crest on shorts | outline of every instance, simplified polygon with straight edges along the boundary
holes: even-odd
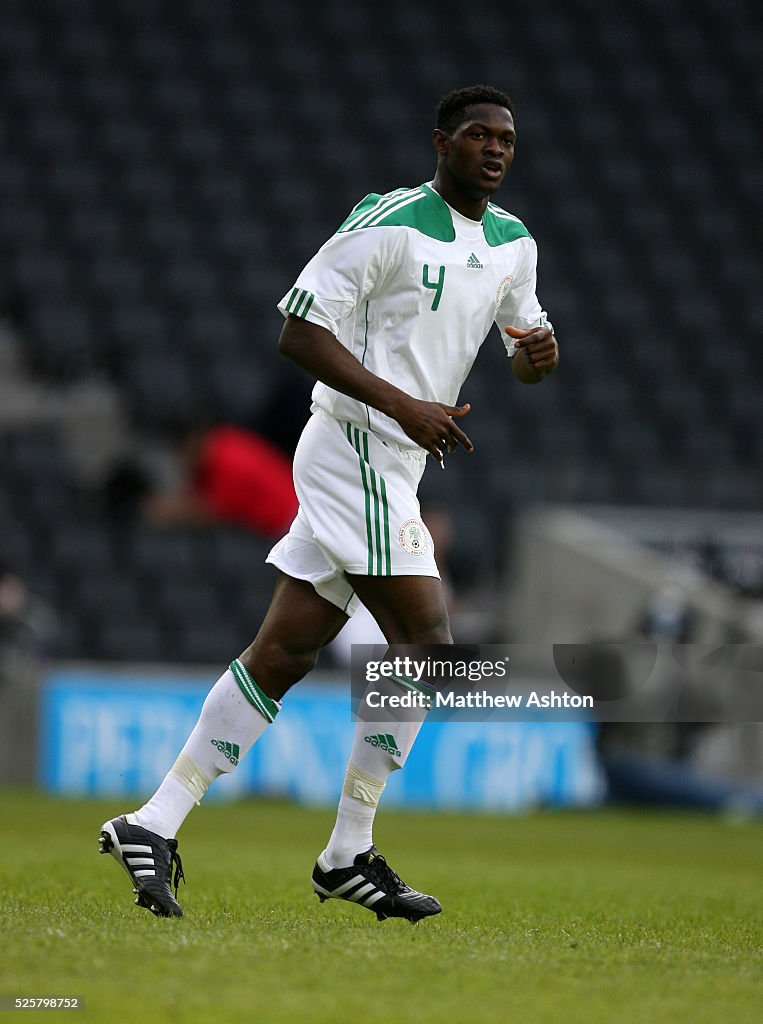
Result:
[[[409,519],[402,526],[399,532],[399,541],[404,550],[410,554],[415,555],[424,555],[429,549],[429,539],[426,528],[421,520],[415,519]]]
[[[496,297],[496,310],[498,310],[510,289],[513,281],[513,276],[509,275],[502,279],[499,285]]]

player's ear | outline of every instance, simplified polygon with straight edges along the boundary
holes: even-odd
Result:
[[[441,130],[436,128],[433,132],[433,144],[438,153],[442,153],[443,154],[447,152],[450,140],[450,136]]]

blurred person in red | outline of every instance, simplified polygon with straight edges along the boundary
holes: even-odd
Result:
[[[280,535],[288,528],[297,512],[298,503],[293,484],[291,463],[287,456],[268,441],[248,430],[233,425],[218,425],[204,432],[190,434],[183,443],[183,462],[186,468],[185,477],[176,489],[147,497],[142,506],[143,516],[156,525],[203,525],[215,522],[227,522],[246,527],[266,536]]]

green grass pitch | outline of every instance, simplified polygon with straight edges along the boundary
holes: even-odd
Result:
[[[179,893],[187,915],[182,921],[159,920],[133,906],[127,876],[112,859],[96,854],[100,822],[125,808],[92,802],[56,801],[31,792],[0,792],[0,996],[80,995],[86,1001],[84,1011],[19,1011],[22,1019],[126,1022],[255,1022],[259,1024],[405,1024],[411,1022],[495,1024],[759,1024],[763,1017],[763,823],[735,823],[701,816],[646,813],[542,813],[518,817],[380,812],[376,837],[380,848],[407,881],[440,897],[444,913],[415,927],[400,919],[380,923],[364,909],[332,900],[321,906],[309,885],[309,871],[331,828],[333,812],[258,801],[198,808],[183,828],[180,847],[189,883]]]

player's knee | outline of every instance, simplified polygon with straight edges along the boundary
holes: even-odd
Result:
[[[306,650],[294,649],[284,645],[273,644],[265,651],[265,658],[269,676],[283,677],[291,685],[301,679],[315,667],[318,651],[311,649]]]
[[[453,643],[447,609],[440,588],[430,594],[416,609],[416,614],[407,616],[407,626],[410,639],[406,642],[414,644],[432,644],[447,645]]]
[[[315,667],[319,651],[313,648],[301,649],[276,640],[270,640],[257,643],[249,650],[249,664],[245,661],[245,666],[265,692],[274,699],[279,699],[288,688],[298,682]]]
[[[432,644],[438,644],[453,645],[453,639],[451,633],[448,619],[446,618],[435,626],[429,628],[426,634],[426,638],[420,638],[417,642]]]
[[[428,613],[424,612],[416,621],[401,624],[406,637],[403,642],[410,644],[443,644],[448,645],[453,643],[448,616],[444,611],[434,610]]]

